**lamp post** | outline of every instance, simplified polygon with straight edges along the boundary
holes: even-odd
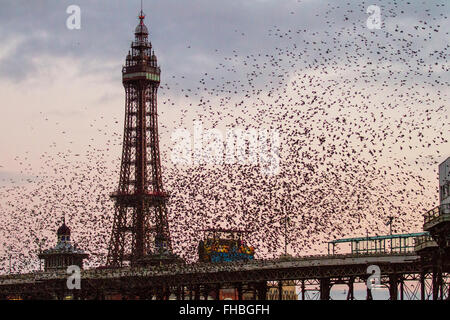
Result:
[[[390,231],[389,230],[390,236],[390,250],[392,254],[392,226],[394,218],[393,216],[389,216],[388,219],[388,223],[387,221],[386,225],[389,225]]]
[[[39,255],[42,251],[42,246],[46,241],[46,239],[40,239],[42,240],[38,241],[39,251]],[[42,271],[41,259],[39,259],[39,270]]]
[[[7,255],[8,253],[9,265],[9,274],[12,274],[12,249],[13,249],[12,245],[8,245],[7,248],[8,248]]]
[[[287,256],[287,247],[288,243],[287,234],[287,230],[288,224],[290,220],[288,216],[286,214],[285,219],[285,231],[284,235],[285,245],[285,256]]]
[[[284,196],[285,201],[282,201],[282,207],[284,211],[284,221],[285,225],[284,227],[285,253],[286,258],[287,256],[288,236],[287,230],[289,225],[290,219],[288,215],[288,211],[290,211],[291,207],[291,203],[290,192],[291,190],[289,184],[285,182],[283,182],[282,186],[284,195],[288,195],[286,196],[288,197]]]
[[[392,236],[392,226],[394,218],[393,216],[389,216],[388,219],[389,219],[388,223],[390,227],[390,236]]]
[[[369,232],[367,227],[366,230],[366,253],[369,253]]]

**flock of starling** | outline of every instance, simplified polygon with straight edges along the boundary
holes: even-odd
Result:
[[[386,223],[392,215],[394,233],[421,231],[423,213],[437,205],[437,165],[449,156],[448,55],[448,2],[439,1],[421,5],[429,8],[418,13],[414,2],[388,1],[381,8],[384,23],[379,31],[366,29],[366,3],[357,5],[342,1],[314,17],[324,25],[321,30],[267,26],[265,36],[270,44],[261,51],[240,53],[238,48],[225,52],[215,50],[209,54],[219,61],[213,70],[206,70],[201,78],[180,74],[163,74],[158,97],[160,144],[164,186],[171,196],[168,203],[170,230],[174,252],[192,263],[196,260],[198,243],[203,235],[200,230],[210,228],[227,228],[249,231],[244,240],[256,248],[256,259],[276,258],[284,253],[284,242],[288,242],[288,253],[297,256],[326,253],[326,243],[337,238],[388,234]],[[11,272],[20,273],[38,269],[37,251],[56,245],[55,233],[64,215],[78,246],[90,254],[88,268],[105,264],[115,203],[108,197],[118,186],[122,137],[122,121],[105,115],[105,119],[91,119],[91,125],[99,133],[86,143],[85,153],[76,154],[66,145],[66,151],[53,152],[54,144],[42,151],[40,168],[29,166],[26,156],[17,156],[15,160],[23,166],[22,174],[31,177],[24,181],[5,181],[0,190],[0,269],[7,273],[11,259]],[[259,166],[245,163],[214,165],[175,165],[170,161],[171,135],[174,129],[185,128],[192,131],[193,120],[202,121],[205,130],[215,128],[268,129],[277,130],[280,135],[280,173],[272,176],[262,174]],[[414,12],[422,19],[406,21],[406,12]],[[236,36],[246,38],[246,31],[236,30]],[[185,51],[194,50],[195,46],[187,45]],[[65,130],[55,134],[71,135]]]

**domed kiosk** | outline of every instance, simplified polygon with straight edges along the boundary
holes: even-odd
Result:
[[[54,270],[67,269],[67,267],[74,265],[79,266],[82,270],[83,266],[83,260],[89,257],[82,249],[78,249],[76,245],[71,243],[71,231],[69,227],[65,224],[65,219],[63,219],[63,224],[58,228],[57,233],[57,242],[56,246],[50,249],[45,250],[38,255],[39,259],[43,259],[45,263],[44,266],[45,271],[50,271]]]

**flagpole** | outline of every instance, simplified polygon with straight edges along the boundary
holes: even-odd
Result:
[[[287,256],[287,252],[288,240],[287,235],[288,237],[287,228],[290,221],[290,219],[287,214],[287,212],[286,212],[284,220],[285,220],[284,240],[285,244],[285,256]]]

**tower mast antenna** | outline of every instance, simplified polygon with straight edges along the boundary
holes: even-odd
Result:
[[[140,24],[143,25],[144,23],[145,15],[143,11],[143,0],[141,0],[141,9],[139,17],[140,21]]]

